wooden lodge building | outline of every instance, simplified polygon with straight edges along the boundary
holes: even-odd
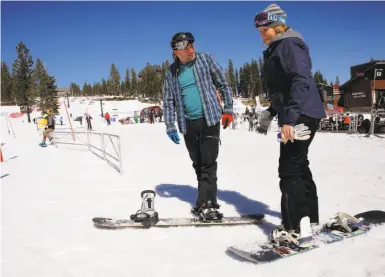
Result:
[[[352,111],[358,109],[367,108],[368,111],[372,108],[385,108],[385,60],[372,60],[369,62],[353,66],[350,69],[350,80],[340,86],[340,89],[342,96],[339,101],[338,105]]]

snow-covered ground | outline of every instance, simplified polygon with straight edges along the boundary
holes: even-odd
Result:
[[[114,168],[82,146],[65,145],[43,148],[37,146],[41,139],[34,124],[28,124],[26,118],[11,119],[16,138],[8,134],[5,116],[1,116],[1,142],[5,161],[1,165],[1,276],[14,277],[51,277],[74,276],[78,277],[121,276],[238,276],[337,276],[385,276],[385,227],[377,227],[365,235],[274,263],[259,266],[236,259],[225,251],[228,245],[265,240],[273,226],[280,223],[280,195],[277,172],[279,148],[274,131],[265,136],[247,130],[246,124],[239,125],[239,130],[221,129],[221,144],[218,162],[218,197],[222,212],[228,216],[249,213],[266,213],[267,224],[252,226],[192,228],[103,230],[93,227],[91,219],[96,216],[127,217],[138,210],[141,204],[140,191],[153,188],[158,193],[155,206],[161,217],[188,217],[197,193],[196,179],[182,136],[180,145],[173,144],[166,135],[164,123],[122,125],[117,122],[108,127],[100,116],[100,105],[97,101],[92,105],[73,101],[69,110],[74,119],[87,111],[94,117],[93,124],[96,132],[106,132],[119,135],[122,143],[123,175],[119,174]],[[385,210],[385,140],[378,138],[364,138],[357,135],[318,133],[311,147],[310,154],[311,168],[318,187],[321,221],[326,220],[339,210],[353,214],[374,209]],[[145,105],[135,101],[107,103],[105,111],[113,107],[128,112],[141,109]],[[57,128],[68,128],[65,110],[61,109],[65,125]],[[78,130],[84,129],[84,120],[82,126],[77,122],[71,122]],[[1,112],[13,110],[8,107],[2,107]]]

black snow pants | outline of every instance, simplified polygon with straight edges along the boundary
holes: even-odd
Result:
[[[318,202],[317,189],[310,170],[308,156],[309,147],[316,133],[320,120],[301,115],[297,120],[296,124],[304,123],[311,131],[311,135],[309,140],[301,141],[295,139],[293,144],[290,141],[285,144],[281,143],[280,147],[279,170],[281,197],[281,211],[283,224],[286,230],[296,230],[299,226],[300,221],[304,216],[309,216],[311,223],[319,223]]]
[[[195,205],[200,206],[203,201],[211,201],[217,203],[217,159],[219,151],[220,133],[220,122],[212,126],[207,125],[205,118],[201,118],[196,120],[186,120],[187,127],[187,131],[184,137],[185,143],[191,159],[193,167],[196,173],[198,184],[198,196]]]

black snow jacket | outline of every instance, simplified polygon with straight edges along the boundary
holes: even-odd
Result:
[[[273,115],[278,113],[278,122],[279,126],[286,124],[294,126],[299,116],[302,114],[312,118],[319,119],[326,117],[319,91],[317,87],[311,71],[312,65],[308,47],[299,33],[290,29],[285,32],[276,36],[270,44],[267,50],[263,52],[264,58],[264,79],[272,104],[269,109]]]

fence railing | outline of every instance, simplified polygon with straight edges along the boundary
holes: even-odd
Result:
[[[86,146],[91,152],[107,162],[111,166],[117,170],[121,174],[123,174],[123,168],[121,148],[121,141],[119,136],[114,134],[93,132],[85,131],[74,131],[75,141],[65,140],[65,136],[71,136],[74,134],[70,131],[63,131],[59,129],[53,132],[54,142],[56,144],[62,144],[82,146]],[[111,160],[115,161],[116,163],[112,162]]]

